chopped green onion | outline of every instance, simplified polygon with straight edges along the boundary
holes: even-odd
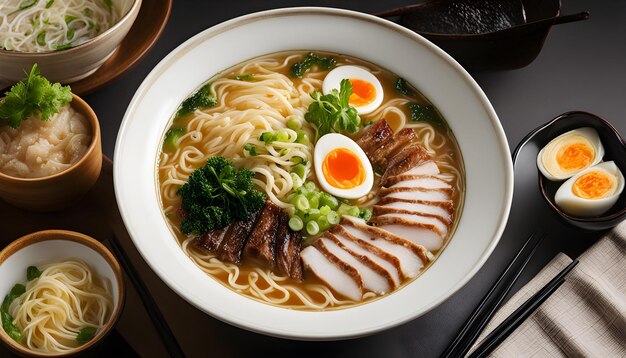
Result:
[[[308,138],[305,132],[303,131],[297,131],[297,134],[296,143],[303,144],[308,144]]]
[[[310,235],[315,235],[320,232],[319,224],[315,221],[308,221],[306,225],[306,232]]]
[[[327,193],[323,193],[320,199],[320,205],[330,207],[330,209],[335,210],[339,207],[339,203],[337,199],[333,196]]]
[[[319,207],[320,213],[322,215],[326,215],[330,213],[331,211],[330,207],[326,205]]]
[[[359,217],[360,211],[360,209],[356,206],[351,206],[348,211],[347,214],[351,216],[358,217]]]
[[[288,223],[289,226],[291,230],[295,231],[299,231],[303,229],[304,225],[304,224],[303,220],[299,217],[298,216],[294,216],[292,217],[291,217]]]
[[[340,219],[340,218],[339,214],[335,211],[331,211],[327,214],[327,218],[328,222],[332,225],[339,223]]]
[[[309,191],[312,191],[317,190],[316,184],[310,181],[308,182],[306,182],[303,187]]]
[[[287,127],[293,130],[299,130],[301,127],[301,122],[296,119],[292,117],[293,118],[288,119],[287,123]]]
[[[275,140],[279,142],[289,142],[289,133],[281,130],[276,133],[276,138]]]
[[[37,45],[44,46],[46,45],[46,32],[47,31],[43,30],[39,32],[36,38]]]
[[[258,154],[256,150],[256,146],[253,145],[248,143],[249,144],[245,144],[243,148],[244,148],[245,152],[246,150],[250,155],[251,156],[257,156]]]
[[[320,215],[316,220],[317,224],[318,223],[320,231],[327,230],[331,226],[326,215]]]
[[[292,168],[291,172],[296,174],[302,178],[306,177],[305,176],[306,167],[302,164],[297,164]]]
[[[306,211],[310,209],[310,205],[308,199],[303,195],[297,195],[294,200],[294,205],[296,209],[302,211]]]
[[[372,211],[367,209],[361,209],[359,215],[360,218],[366,220],[364,221],[368,221],[371,219],[372,215]]]
[[[260,137],[259,140],[267,143],[271,143],[273,141],[274,137],[273,133],[271,132],[263,132]]]
[[[295,173],[290,173],[293,183],[293,188],[297,189],[297,188],[301,187],[303,183],[303,179]]]

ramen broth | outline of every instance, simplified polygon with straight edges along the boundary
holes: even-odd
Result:
[[[370,292],[365,294],[362,301],[355,302],[344,298],[327,288],[323,282],[305,270],[304,282],[300,282],[258,267],[254,263],[244,260],[240,265],[221,262],[213,255],[198,249],[192,243],[193,239],[182,234],[179,229],[181,219],[177,212],[181,205],[181,198],[174,193],[185,182],[192,170],[203,165],[210,156],[223,155],[237,166],[246,167],[254,171],[255,163],[244,157],[242,141],[235,137],[225,146],[206,145],[212,141],[217,130],[201,131],[201,135],[188,132],[181,139],[177,151],[169,153],[161,150],[158,162],[158,174],[160,197],[166,219],[174,235],[185,252],[202,270],[227,287],[248,297],[285,308],[313,310],[344,308],[380,297]],[[417,143],[423,144],[439,167],[441,174],[454,189],[454,222],[451,226],[443,247],[433,254],[438,255],[452,236],[461,213],[464,197],[464,172],[460,152],[453,134],[448,127],[413,121],[407,103],[432,104],[416,90],[415,95],[410,97],[400,94],[395,87],[397,75],[374,64],[349,56],[319,51],[314,51],[317,56],[331,56],[337,60],[337,66],[352,64],[365,67],[377,77],[383,86],[384,94],[383,104],[372,113],[360,116],[363,123],[376,121],[384,117],[395,132],[407,127],[414,128],[418,138]],[[300,93],[300,98],[290,98],[295,106],[304,114],[310,101],[306,102],[308,93],[315,89],[321,91],[321,82],[329,71],[314,67],[300,79],[289,76],[291,65],[304,59],[310,51],[288,51],[268,55],[253,59],[223,71],[206,82],[215,86],[221,79],[233,79],[237,76],[255,74],[251,83],[264,81],[262,74],[273,71],[285,76]],[[229,109],[234,96],[229,96],[229,88],[222,89],[217,92],[217,105],[171,121],[170,127],[176,126],[194,130],[202,127],[206,124],[198,120],[198,113],[216,114]],[[376,203],[380,177],[376,175],[372,191],[366,196],[349,202],[363,208],[370,208]],[[263,175],[256,173],[255,180],[258,190],[267,193],[267,188],[257,184],[264,182]],[[314,139],[315,128],[304,120],[302,128]],[[306,181],[317,181],[315,172],[310,170]],[[278,200],[286,198],[286,194],[275,193]],[[403,281],[398,289],[411,282],[413,278]],[[291,114],[280,108],[279,113],[286,117]],[[248,110],[253,105],[245,104],[239,109]],[[354,139],[360,136],[361,132],[349,136]],[[315,238],[306,238],[305,244],[309,243]],[[226,83],[224,87],[235,86]]]

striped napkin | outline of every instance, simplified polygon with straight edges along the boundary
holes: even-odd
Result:
[[[569,275],[565,283],[545,302],[492,353],[492,357],[626,357],[626,221],[612,230],[584,253],[579,259],[579,263]],[[495,328],[518,307],[547,283],[573,260],[561,252],[531,281],[512,297],[496,314],[479,338],[474,348]]]

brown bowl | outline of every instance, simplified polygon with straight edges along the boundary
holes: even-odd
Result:
[[[70,352],[52,355],[35,352],[15,341],[0,326],[0,340],[12,351],[20,356],[43,357],[67,357],[81,354],[102,342],[115,325],[121,314],[124,305],[125,291],[122,270],[118,262],[111,252],[102,244],[89,236],[76,232],[60,230],[46,230],[29,234],[11,243],[0,252],[0,274],[2,278],[0,285],[0,296],[4,297],[14,284],[26,281],[26,267],[33,265],[38,265],[70,258],[78,258],[86,262],[101,275],[110,280],[112,285],[114,307],[108,322],[100,329],[94,338]]]
[[[393,9],[375,14],[382,17],[399,17],[399,23],[427,38],[448,53],[469,71],[502,70],[521,68],[531,63],[538,55],[542,48],[546,38],[553,25],[587,19],[590,13],[584,12],[576,14],[560,16],[561,0],[432,0],[427,2]]]
[[[53,175],[37,178],[19,178],[0,173],[0,198],[13,205],[27,210],[43,212],[59,210],[72,205],[84,196],[88,192],[98,179],[102,164],[101,134],[98,119],[94,111],[84,100],[73,94],[71,105],[75,110],[86,117],[91,127],[92,142],[84,156],[76,163],[66,170]]]

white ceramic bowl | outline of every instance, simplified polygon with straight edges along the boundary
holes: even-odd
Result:
[[[25,284],[27,267],[40,265],[72,258],[81,259],[90,265],[91,269],[111,282],[113,302],[113,311],[108,321],[93,339],[68,353],[51,355],[55,356],[64,356],[73,355],[91,348],[102,340],[114,326],[120,315],[123,307],[125,294],[123,277],[121,267],[115,258],[105,246],[89,236],[76,232],[61,230],[45,230],[26,235],[6,246],[0,253],[0,297],[4,297],[16,283]],[[40,357],[46,355],[32,351],[14,341],[0,327],[0,340],[12,350],[20,355]]]
[[[441,303],[471,278],[486,260],[496,245],[505,226],[511,204],[513,185],[513,170],[506,138],[495,112],[481,89],[462,67],[444,52],[420,36],[404,28],[373,16],[350,11],[322,8],[292,8],[256,13],[231,20],[200,33],[174,50],[151,72],[137,91],[127,110],[117,138],[114,166],[114,181],[119,208],[127,228],[140,252],[156,273],[175,291],[189,302],[208,314],[234,325],[258,332],[281,337],[314,340],[348,338],[376,332],[416,318]],[[297,49],[329,51],[351,55],[379,64],[411,82],[440,110],[458,139],[467,172],[467,188],[465,206],[456,232],[440,257],[424,274],[405,287],[379,300],[346,309],[321,312],[294,311],[264,304],[235,293],[203,273],[182,251],[167,226],[159,200],[156,169],[160,141],[171,117],[181,102],[205,81],[224,69],[259,55]]]
[[[112,0],[115,7],[119,9],[123,15],[117,23],[107,30],[90,40],[77,46],[65,50],[37,53],[30,53],[0,50],[0,90],[21,80],[25,77],[24,71],[28,71],[34,63],[38,64],[42,74],[52,82],[71,83],[79,80],[95,72],[108,58],[112,56],[117,48],[131,28],[139,12],[143,0]]]

